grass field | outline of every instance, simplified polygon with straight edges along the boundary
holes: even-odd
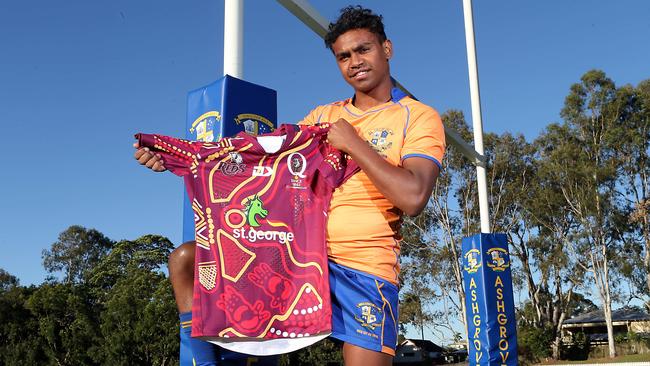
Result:
[[[637,354],[633,355],[620,356],[613,358],[606,358],[590,359],[582,361],[568,361],[564,360],[548,362],[542,363],[538,365],[572,364],[580,365],[578,364],[609,363],[634,362],[641,362],[646,361],[650,363],[650,354]]]

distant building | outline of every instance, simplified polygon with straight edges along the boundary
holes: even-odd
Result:
[[[396,353],[393,362],[394,365],[406,366],[425,365],[433,365],[445,363],[445,358],[446,350],[443,348],[428,340],[406,339],[397,346]]]
[[[562,329],[563,339],[570,342],[573,334],[581,332],[588,336],[592,344],[607,343],[607,331],[604,313],[601,309],[587,313],[581,314],[563,322]],[[612,312],[612,317],[614,334],[626,334],[630,332],[645,335],[650,334],[650,314],[640,308],[628,307],[624,307]]]

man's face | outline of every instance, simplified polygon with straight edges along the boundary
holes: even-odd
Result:
[[[380,42],[378,36],[366,29],[355,29],[346,32],[338,37],[336,41],[332,44],[332,49],[343,78],[357,91],[365,93],[370,93],[379,85],[383,82],[390,81],[389,65],[388,61],[392,55],[392,43],[388,40]]]

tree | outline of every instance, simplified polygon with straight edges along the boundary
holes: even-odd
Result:
[[[47,362],[42,364],[57,365],[84,365],[93,364],[90,352],[97,336],[98,323],[89,299],[89,295],[82,286],[71,284],[47,283],[40,286],[27,300],[26,306],[37,321],[38,325],[35,335],[42,346],[47,357]]]
[[[641,82],[636,88],[628,85],[617,90],[617,98],[621,106],[622,115],[619,141],[625,141],[616,148],[619,162],[618,175],[618,185],[621,189],[620,194],[625,200],[630,228],[625,245],[626,255],[625,260],[621,261],[623,265],[622,271],[635,285],[647,302],[650,294],[650,150],[650,79]]]
[[[3,292],[7,291],[19,285],[19,281],[17,278],[6,271],[4,269],[0,268],[0,291]]]
[[[43,264],[44,268],[50,273],[62,271],[64,275],[63,283],[78,283],[82,281],[88,273],[108,252],[112,247],[114,243],[100,232],[94,229],[87,229],[81,226],[71,226],[60,234],[56,242],[52,244],[51,249],[46,249],[42,251]]]
[[[572,256],[570,251],[572,236],[580,227],[563,192],[565,181],[558,178],[558,162],[571,161],[571,151],[557,150],[557,146],[562,146],[571,136],[569,127],[551,123],[534,142],[536,152],[534,182],[524,203],[526,210],[526,221],[536,230],[536,235],[530,238],[526,246],[538,273],[538,282],[529,279],[529,292],[531,303],[536,310],[536,317],[531,326],[544,326],[551,329],[554,336],[552,355],[556,360],[560,357],[561,345],[561,325],[570,313],[570,305],[575,289],[584,284],[584,268],[575,263],[577,256]]]
[[[418,329],[421,335],[424,340],[424,328],[429,326],[440,325],[444,319],[434,317],[431,307],[435,300],[438,296],[431,285],[430,272],[430,266],[424,265],[417,265],[415,260],[411,256],[411,262],[402,267],[401,277],[409,279],[401,282],[403,284],[400,293],[399,318],[398,322],[401,333],[406,333],[406,327],[410,325]],[[421,263],[432,263],[423,261]]]
[[[0,314],[0,365],[9,365],[16,364],[16,360],[20,360],[20,364],[31,365],[42,365],[47,363],[47,358],[43,345],[35,335],[38,333],[38,321],[25,305],[27,300],[33,293],[37,289],[33,286],[28,287],[14,286],[0,292]]]
[[[157,235],[146,235],[134,240],[123,240],[117,243],[107,256],[99,262],[88,275],[89,282],[98,293],[100,297],[106,294],[119,280],[135,269],[142,269],[146,271],[157,271],[165,264],[170,253],[174,246],[167,238]]]
[[[608,332],[610,358],[616,355],[611,314],[613,297],[614,275],[612,263],[622,236],[621,227],[623,213],[621,212],[616,191],[616,172],[618,164],[616,157],[616,146],[620,143],[621,129],[620,123],[623,110],[617,98],[615,85],[602,71],[592,70],[582,76],[581,82],[573,85],[561,113],[569,137],[552,150],[550,158],[555,160],[557,168],[556,173],[563,184],[561,189],[570,210],[580,225],[580,231],[575,233],[572,242],[577,264],[590,273],[602,303]]]
[[[102,303],[101,319],[99,328],[104,341],[97,348],[95,360],[101,364],[124,365],[170,365],[178,362],[178,324],[177,311],[173,297],[170,283],[164,274],[158,270],[165,263],[173,245],[167,238],[155,235],[147,235],[132,241],[124,240],[117,243],[111,252],[94,268],[89,277],[89,282],[94,288],[95,293]]]
[[[173,298],[170,284],[166,277],[162,274],[131,266],[124,277],[120,278],[106,296],[105,309],[101,315],[101,323],[100,328],[104,341],[98,348],[96,359],[100,364],[123,365],[155,365],[159,366],[170,365],[178,362],[177,358],[179,346],[178,341],[178,321],[177,312]]]

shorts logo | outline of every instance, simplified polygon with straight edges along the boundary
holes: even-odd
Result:
[[[377,321],[381,316],[382,311],[379,307],[374,304],[370,302],[357,303],[357,307],[359,311],[359,315],[355,315],[355,320],[359,322],[361,326],[373,332],[376,328],[381,326],[381,323]]]
[[[287,159],[289,172],[296,177],[305,178],[304,171],[305,173],[307,163],[305,157],[300,153],[295,152],[289,155]]]
[[[489,258],[487,261],[486,265],[493,270],[499,272],[505,271],[505,269],[509,267],[509,257],[507,253],[506,249],[500,248],[490,248],[487,252]]]
[[[219,169],[224,175],[231,176],[244,171],[247,165],[243,164],[243,159],[241,155],[237,152],[229,152],[230,162],[224,162],[219,165]]]

